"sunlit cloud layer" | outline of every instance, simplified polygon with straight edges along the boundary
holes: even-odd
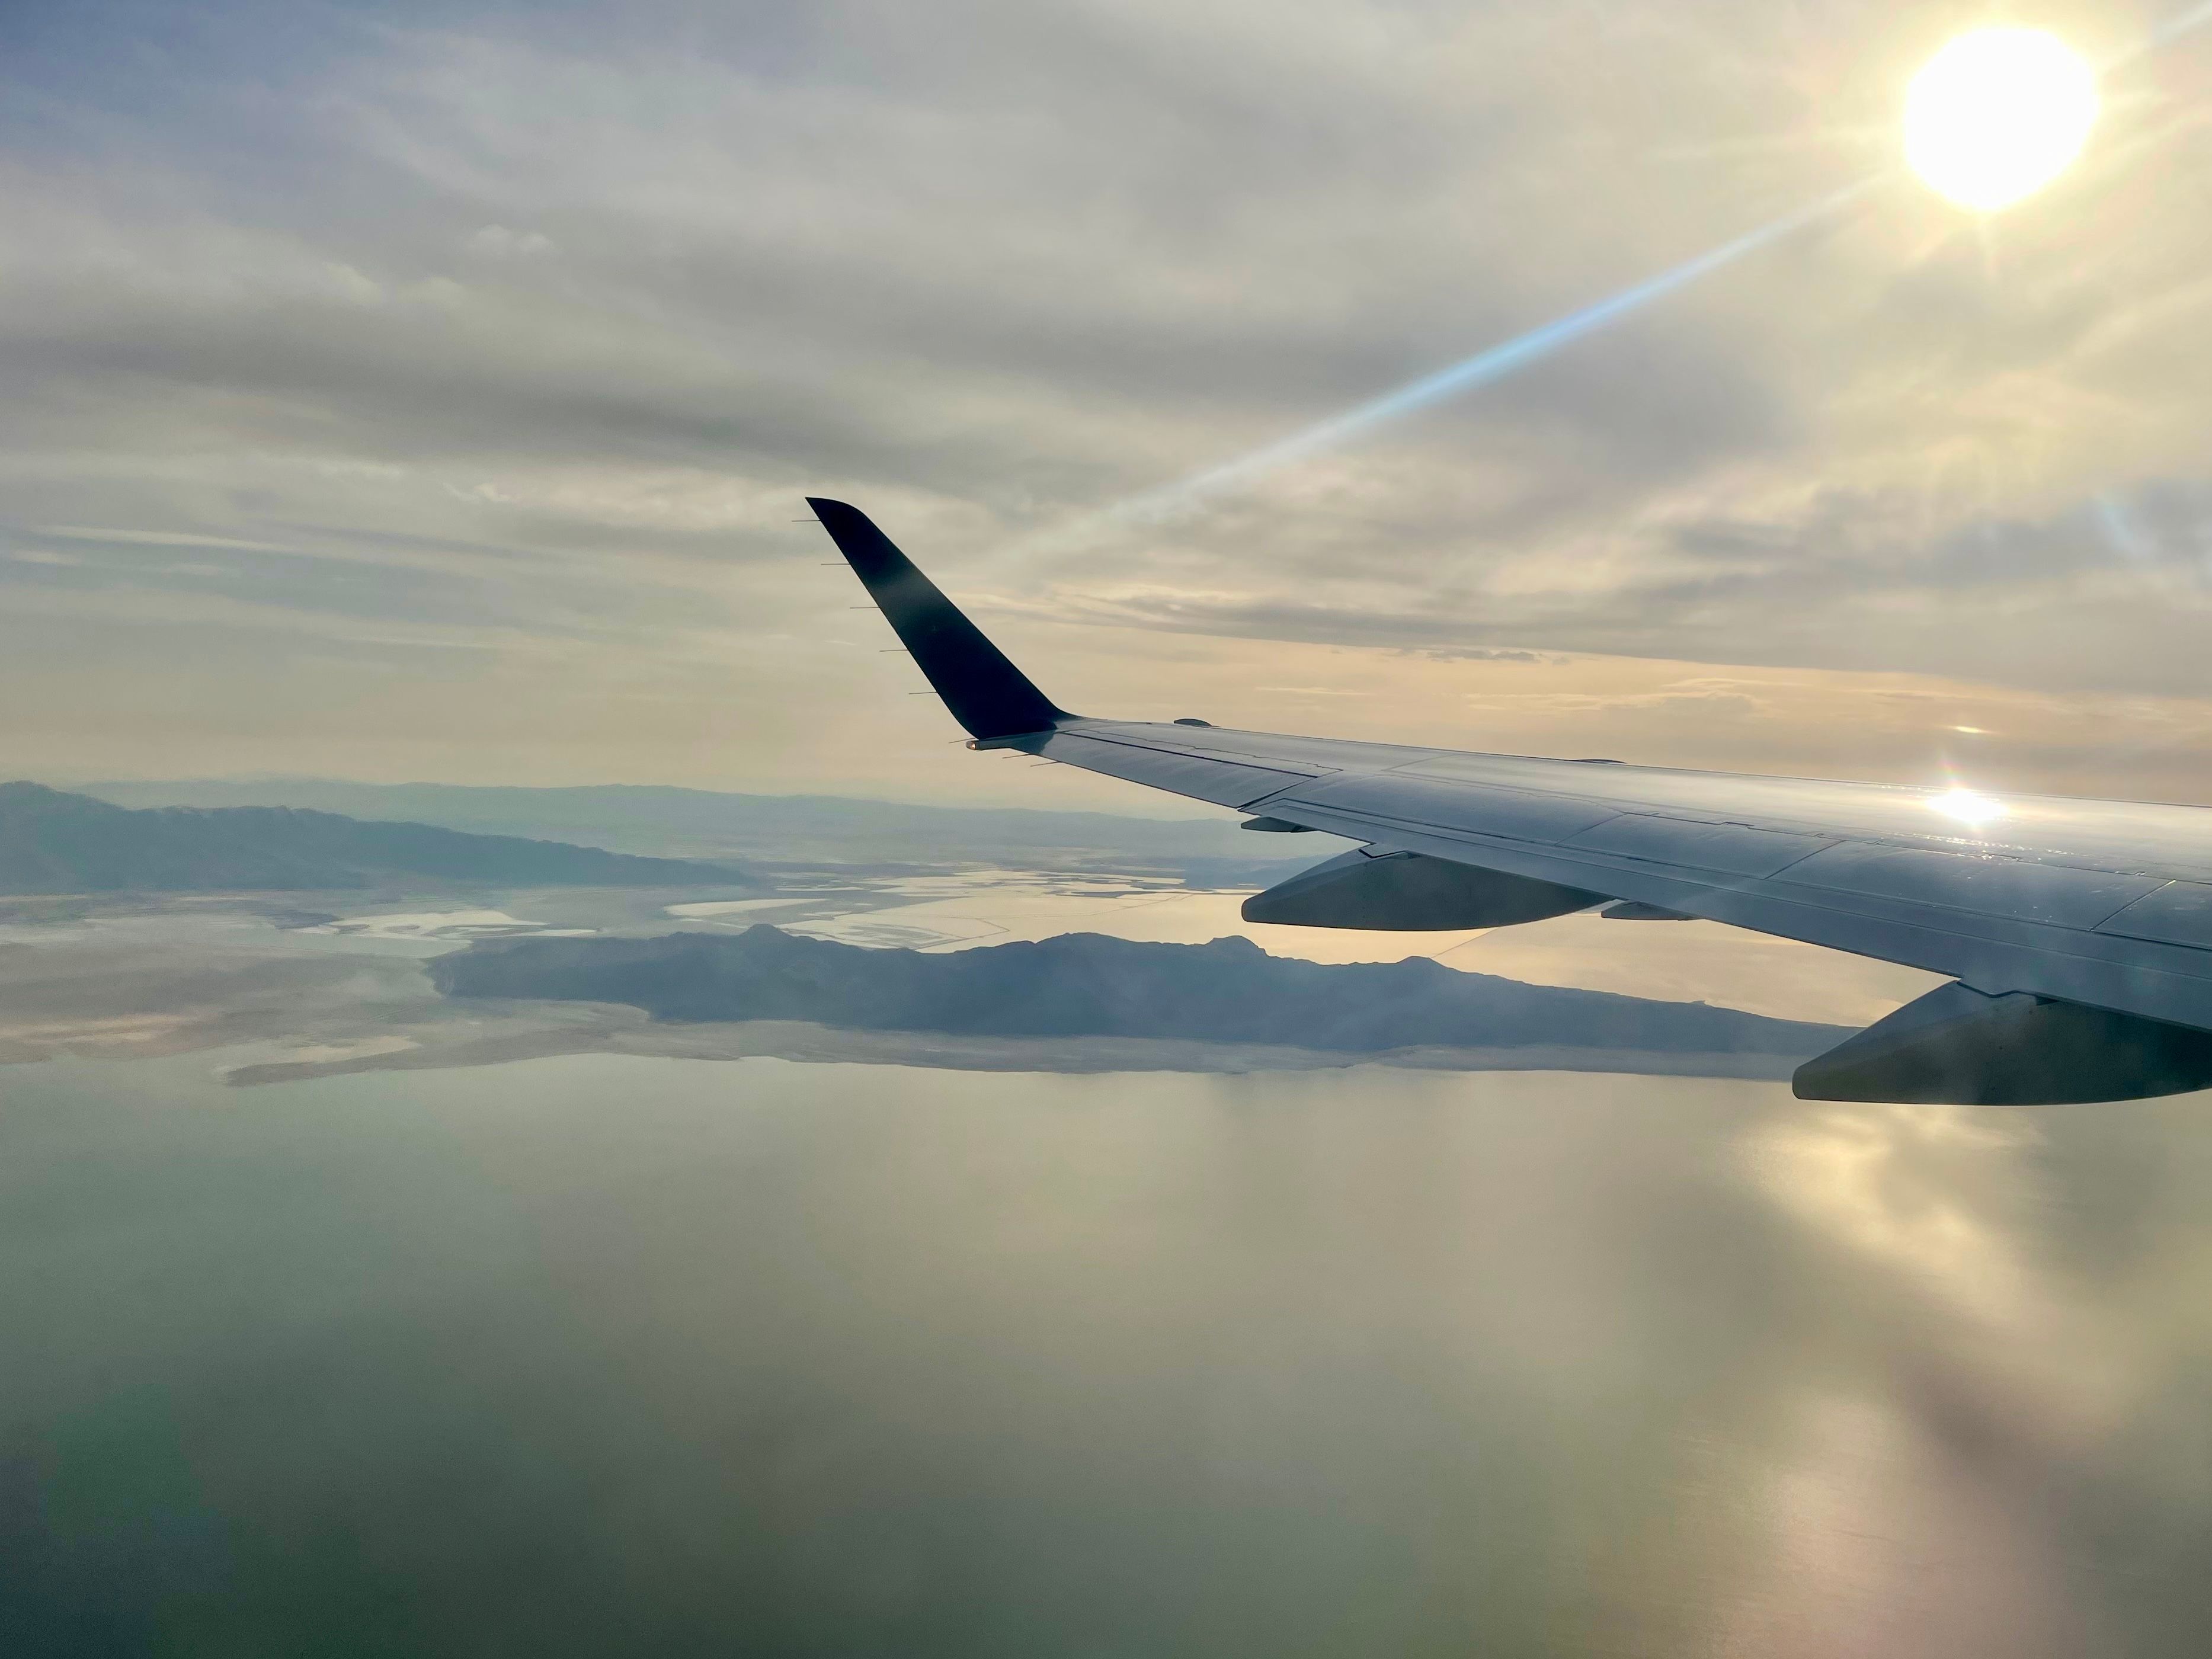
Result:
[[[1593,13],[1399,3],[1291,14],[1242,1],[956,0],[956,4],[583,8],[88,5],[9,22],[0,134],[0,686],[13,716],[0,770],[55,776],[258,770],[953,793],[975,778],[802,514],[805,492],[858,500],[1086,708],[1148,714],[1178,685],[1261,723],[1482,745],[1640,747],[1637,757],[1790,767],[1785,732],[1753,743],[1698,698],[1566,729],[1559,683],[1729,681],[1881,735],[1849,762],[1905,775],[1945,763],[1944,709],[2007,780],[2172,794],[2199,760],[2212,483],[2201,439],[2212,371],[2212,37],[2155,9],[2068,7],[2037,19],[2110,70],[2090,148],[2050,189],[1984,223],[1903,175],[1898,115],[1911,73],[1981,9],[1635,4]],[[1690,264],[1875,173],[1881,186],[1510,365],[1158,513],[1115,514]],[[1873,712],[1902,683],[1928,693],[1927,727]],[[1363,696],[1261,695],[1328,675]]]

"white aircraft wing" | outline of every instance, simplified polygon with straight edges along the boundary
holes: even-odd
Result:
[[[2212,808],[1934,790],[1425,749],[1228,730],[1198,720],[1127,722],[1075,716],[1054,706],[854,507],[815,498],[815,512],[977,748],[1010,748],[1244,812],[1256,830],[1323,830],[1364,844],[1247,902],[1251,921],[1398,930],[1504,926],[1606,904],[1626,917],[1698,917],[1940,973],[1954,980],[1799,1069],[1796,1092],[1811,1098],[2006,1103],[2126,1098],[2212,1086]]]

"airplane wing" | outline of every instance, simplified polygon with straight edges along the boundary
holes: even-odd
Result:
[[[1917,788],[1437,750],[1222,729],[1199,720],[1138,723],[1072,715],[1052,703],[855,507],[812,497],[809,504],[977,749],[1010,748],[1249,814],[1254,830],[1328,832],[1364,844],[1251,898],[1243,910],[1249,921],[1395,930],[1504,926],[1605,905],[1622,917],[1705,919],[1943,974],[1952,981],[1798,1070],[1801,1098],[2022,1104],[2130,1098],[2212,1086],[2212,808]]]

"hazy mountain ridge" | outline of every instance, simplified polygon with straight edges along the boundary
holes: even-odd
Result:
[[[628,1004],[667,1022],[794,1020],[835,1027],[998,1037],[1139,1037],[1368,1053],[1419,1048],[1565,1047],[1659,1052],[1808,1055],[1834,1044],[1839,1028],[1769,1018],[1701,1003],[1673,1003],[1467,974],[1420,957],[1390,964],[1322,964],[1271,956],[1246,939],[1220,939],[1205,945],[1155,945],[1080,933],[941,954],[862,947],[794,935],[763,924],[735,936],[682,933],[652,939],[536,939],[481,943],[430,963],[432,982],[447,995]]]
[[[915,860],[1085,863],[1097,857],[1176,866],[1207,884],[1237,873],[1230,866],[1318,860],[1346,844],[1321,836],[1273,836],[1243,833],[1231,817],[1145,818],[1097,812],[934,806],[837,796],[749,794],[656,786],[614,785],[546,788],[428,784],[384,785],[313,779],[100,783],[86,786],[88,794],[122,805],[291,806],[379,819],[401,819],[471,832],[552,837],[641,855],[881,862]]]
[[[107,892],[270,891],[362,888],[398,878],[507,885],[659,886],[751,885],[750,877],[732,866],[635,856],[547,841],[466,833],[418,823],[370,821],[298,808],[177,806],[135,810],[25,781],[0,784],[0,892],[21,895]]]

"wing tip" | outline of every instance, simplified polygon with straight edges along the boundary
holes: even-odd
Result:
[[[809,495],[805,500],[956,720],[979,742],[1050,731],[1071,716],[1044,696],[963,613],[950,601],[863,511],[834,498]]]

